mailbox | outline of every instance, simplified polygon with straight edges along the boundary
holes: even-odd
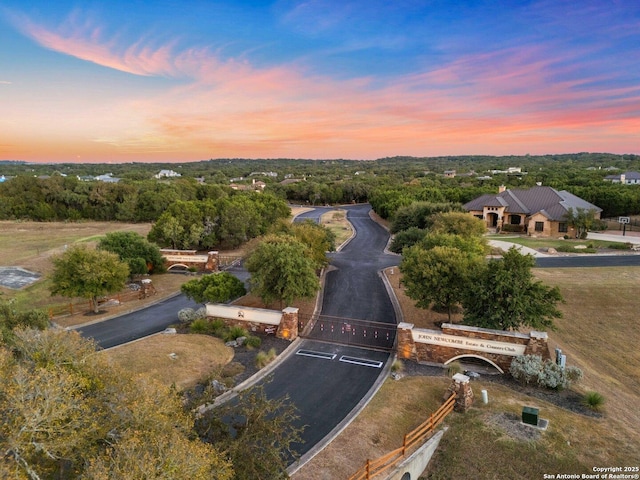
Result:
[[[529,407],[525,406],[522,411],[522,422],[529,425],[538,426],[539,409],[533,407]]]

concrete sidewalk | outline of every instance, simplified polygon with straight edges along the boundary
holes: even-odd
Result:
[[[529,254],[535,257],[545,257],[550,255],[540,252],[534,249],[514,243],[509,242],[507,241],[490,239],[488,242],[492,247],[498,248],[506,252],[512,247],[516,247],[519,252],[524,255]]]
[[[611,233],[589,232],[586,239],[627,243],[640,244],[640,232],[626,232],[625,236],[622,235],[622,232],[618,232],[617,234]]]

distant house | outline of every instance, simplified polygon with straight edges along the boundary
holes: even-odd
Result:
[[[243,184],[231,183],[230,186],[232,189],[242,191],[263,191],[266,186],[266,183],[252,179],[252,184]]]
[[[609,175],[604,178],[605,181],[609,181],[613,183],[618,183],[627,185],[636,184],[640,184],[640,173],[632,171],[627,172],[615,175]]]
[[[118,183],[121,179],[116,177],[111,176],[114,174],[110,173],[109,173],[107,174],[100,175],[95,177],[95,180],[108,183]]]
[[[456,170],[447,170],[445,171],[444,172],[444,177],[447,178],[454,178],[456,175]]]
[[[182,177],[181,176],[181,174],[176,172],[172,170],[168,170],[162,169],[164,170],[160,170],[160,172],[153,176],[157,179],[164,178]]]
[[[599,219],[602,209],[566,191],[558,191],[550,187],[542,186],[537,186],[530,189],[505,189],[502,185],[497,195],[485,194],[463,205],[468,212],[485,221],[487,228],[505,231],[523,232],[539,236],[575,236],[576,233],[567,220],[567,215],[570,209],[576,210],[581,209],[594,211],[595,218]]]
[[[505,170],[489,170],[489,173],[494,174],[492,175],[499,174],[503,174],[519,176],[520,175],[525,175],[529,172],[522,172],[522,171],[521,167],[509,167]]]

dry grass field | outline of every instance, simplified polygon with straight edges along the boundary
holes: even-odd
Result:
[[[231,361],[234,355],[233,348],[225,346],[223,340],[207,335],[178,335],[158,334],[138,341],[110,349],[103,352],[110,360],[124,368],[140,376],[149,377],[162,384],[169,386],[173,384],[180,390],[194,386],[196,382],[213,374]]]

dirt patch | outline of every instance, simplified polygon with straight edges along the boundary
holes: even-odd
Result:
[[[492,427],[512,439],[523,441],[535,441],[540,438],[541,432],[532,426],[525,425],[516,414],[505,412],[500,412],[489,414],[484,416],[484,421],[488,426]]]

